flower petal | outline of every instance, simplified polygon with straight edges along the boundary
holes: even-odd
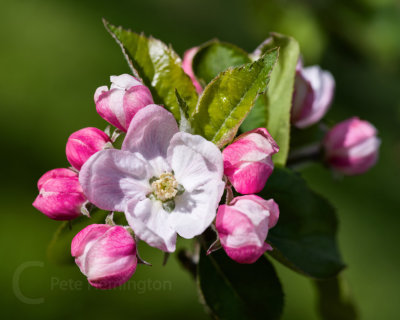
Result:
[[[120,226],[115,226],[108,229],[102,236],[98,238],[88,250],[86,255],[83,255],[86,261],[85,272],[89,282],[94,287],[102,289],[109,289],[120,285],[128,281],[135,271],[137,266],[136,245],[134,240],[127,230]]]
[[[149,179],[151,178],[152,174],[151,170],[143,159],[139,155],[124,151],[112,149],[108,149],[99,152],[92,156],[83,166],[80,172],[79,179],[85,195],[87,196],[88,200],[100,208],[105,210],[120,211],[125,211],[126,205],[132,198],[144,198],[150,191]]]
[[[128,74],[121,74],[123,75],[115,76],[110,76],[111,85],[111,89],[115,88],[122,89],[127,89],[134,86],[142,85],[143,84],[134,77]]]
[[[212,181],[218,183],[222,180],[223,172],[223,161],[222,154],[216,145],[200,136],[183,132],[179,132],[174,135],[171,141],[170,147],[168,149],[168,161],[175,173],[176,180],[184,186],[185,190],[192,191],[198,187]]]
[[[220,181],[212,181],[191,192],[185,191],[182,195],[175,197],[175,209],[170,214],[169,222],[179,235],[185,238],[189,239],[201,234],[211,224],[215,217],[217,208],[224,189],[224,183],[221,179]]]
[[[125,213],[126,218],[130,226],[138,237],[150,245],[166,252],[171,252],[175,251],[176,241],[176,232],[169,226],[169,214],[162,209],[161,201],[155,201],[145,198],[140,200],[135,199],[128,203],[126,212]]]
[[[104,224],[92,224],[83,229],[78,233],[76,235],[73,239],[71,243],[71,254],[73,257],[77,257],[76,262],[82,272],[86,275],[86,260],[79,258],[81,256],[91,248],[97,239],[99,237],[103,235],[111,226]]]
[[[178,132],[178,126],[172,114],[162,107],[157,105],[149,105],[139,111],[138,111],[132,120],[122,146],[122,150],[133,152],[131,153],[137,152],[143,155],[146,160],[151,162],[152,166],[156,168],[159,167],[159,174],[166,170],[165,166],[166,162],[161,160],[166,158],[168,146],[173,135]]]
[[[123,131],[126,131],[124,127],[126,121],[124,112],[123,111],[123,100],[125,92],[124,90],[114,88],[108,91],[102,91],[99,95],[99,91],[104,87],[101,87],[96,90],[95,96],[96,110],[100,116],[114,126],[118,128]]]

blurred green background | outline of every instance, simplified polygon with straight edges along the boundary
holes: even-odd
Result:
[[[68,0],[0,0],[0,72],[1,136],[3,140],[1,174],[1,250],[0,283],[2,290],[0,304],[3,318],[54,319],[120,318],[173,319],[208,319],[198,301],[195,283],[172,256],[166,268],[161,266],[162,253],[142,245],[142,255],[153,263],[153,267],[140,266],[127,286],[112,291],[100,291],[90,288],[76,266],[64,267],[51,264],[46,258],[46,247],[59,223],[48,219],[30,206],[37,194],[36,180],[49,169],[67,166],[64,150],[69,134],[85,126],[105,127],[106,123],[96,114],[93,97],[96,87],[109,83],[108,76],[129,71],[118,47],[104,29],[101,21],[102,17],[136,31],[143,31],[171,44],[180,55],[188,48],[214,38],[232,42],[251,52],[272,30],[291,35],[299,41],[306,65],[318,63],[333,73],[337,83],[336,98],[327,118],[333,122],[355,115],[373,122],[379,130],[382,141],[381,156],[378,165],[365,175],[333,181],[331,173],[316,164],[303,172],[313,188],[330,199],[337,208],[340,221],[339,242],[348,267],[344,274],[359,305],[362,319],[398,319],[400,272],[399,242],[400,210],[400,4],[398,0],[285,1],[197,0],[96,1]],[[275,263],[286,292],[284,319],[316,319],[314,286],[309,280],[286,269]]]

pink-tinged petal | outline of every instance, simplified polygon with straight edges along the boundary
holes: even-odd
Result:
[[[240,136],[230,145],[223,150],[224,168],[225,174],[237,191],[243,194],[255,193],[259,192],[263,189],[266,182],[273,170],[273,164],[271,156],[280,150],[276,143],[265,128],[259,128],[248,132]]]
[[[111,85],[111,89],[115,88],[120,89],[127,89],[136,86],[143,85],[141,82],[131,75],[127,74],[121,74],[123,75],[115,76],[110,76]]]
[[[109,91],[106,87],[101,87],[96,90],[95,97],[96,109],[100,116],[119,129],[126,132],[134,115],[141,109],[154,102],[153,101],[150,90],[135,78],[133,76],[126,74],[118,76],[111,76],[112,83]]]
[[[259,128],[248,132],[241,135],[231,144],[225,148],[223,152],[224,162],[224,167],[229,166],[233,166],[238,163],[247,162],[252,162],[259,161],[276,153],[279,151],[279,147],[273,139],[265,128]]]
[[[86,275],[90,284],[95,287],[101,289],[109,289],[120,285],[129,280],[129,279],[135,271],[137,265],[136,248],[136,244],[134,240],[127,230],[120,226],[92,225],[84,229],[76,235],[72,242],[71,248],[71,252],[82,273]]]
[[[106,86],[100,86],[102,87],[98,87],[95,92],[94,97],[94,101],[96,104],[100,96],[104,93],[108,91],[108,87]]]
[[[292,123],[299,128],[306,128],[316,123],[321,120],[328,110],[332,102],[335,86],[335,81],[331,73],[323,70],[318,66],[310,66],[297,71],[296,77],[292,111]]]
[[[338,124],[329,131],[326,136],[323,143],[325,150],[325,154],[326,160],[335,170],[347,175],[354,175],[364,173],[376,163],[378,158],[378,152],[380,144],[380,140],[376,136],[377,132],[374,126],[367,122],[356,118],[351,118]]]
[[[221,181],[211,181],[207,184],[203,185],[197,189],[191,192],[186,190],[183,194],[175,198],[175,209],[170,214],[169,223],[181,237],[189,239],[201,234],[209,227],[215,217],[219,202],[223,193],[225,184]]]
[[[123,131],[126,132],[125,124],[126,120],[125,114],[123,108],[123,100],[125,92],[124,90],[114,89],[109,90],[111,91],[105,91],[99,95],[95,101],[96,105],[96,110],[100,116],[114,126]],[[97,90],[95,95],[96,97]]]
[[[33,203],[33,205],[36,209],[40,211],[50,218],[54,220],[71,220],[76,218],[81,215],[81,207],[86,200],[82,193],[76,193],[68,194],[66,193],[52,194],[49,192],[45,193],[39,194]]]
[[[312,113],[313,109],[313,103],[315,99],[315,93],[310,82],[303,76],[301,72],[296,73],[294,88],[292,105],[291,114],[291,122],[301,129],[302,120],[307,118],[308,115]]]
[[[191,78],[192,82],[195,87],[197,92],[200,93],[204,90],[203,89],[200,84],[197,80],[195,75],[193,71],[192,65],[194,56],[195,56],[199,49],[199,47],[194,47],[190,49],[186,51],[185,51],[183,60],[182,65],[182,67],[185,73]]]
[[[325,144],[328,149],[332,150],[352,147],[360,142],[377,134],[376,128],[372,125],[366,121],[361,120],[357,117],[353,117],[339,123],[330,130],[325,138]]]
[[[176,121],[171,113],[162,107],[157,105],[150,105],[139,111],[132,120],[122,146],[122,150],[128,151],[132,153],[138,152],[147,160],[155,160],[160,157],[166,159],[168,146],[173,135],[179,131]]]
[[[124,151],[112,149],[108,149],[99,152],[92,156],[83,166],[80,172],[79,178],[84,192],[90,202],[102,209],[114,211],[124,211],[128,202],[132,199],[145,197],[150,191],[149,179],[152,177],[152,172],[150,172],[148,166],[144,160],[140,155]]]
[[[76,234],[71,243],[71,256],[75,257],[83,255],[84,251],[90,249],[95,241],[107,231],[112,226],[105,224],[92,224],[83,229],[77,234]],[[78,266],[83,270],[85,270],[84,262],[85,264],[85,259],[79,259],[79,262],[77,261]]]
[[[365,172],[370,168],[375,165],[378,159],[378,151],[380,144],[380,140],[375,137],[370,137],[365,140],[358,145],[348,148],[345,153],[343,149],[329,158],[329,162],[332,167],[341,172],[347,175],[352,175],[361,174]]]
[[[127,221],[137,236],[151,246],[155,247],[166,252],[171,252],[175,251],[176,245],[176,232],[169,224],[169,213],[168,213],[162,209],[162,205],[160,201],[153,201],[147,198],[139,200],[133,200],[129,202],[125,214]]]
[[[135,271],[137,266],[136,247],[135,241],[126,229],[120,226],[114,226],[108,230],[102,237],[97,240],[85,256],[88,263],[87,268],[87,276],[90,284],[96,288],[107,289],[118,286],[128,281]]]
[[[136,85],[126,90],[123,100],[123,104],[124,112],[126,116],[125,128],[129,128],[130,123],[137,112],[143,108],[154,103],[150,90],[146,86],[142,85]]]
[[[71,134],[67,142],[66,149],[66,155],[69,162],[72,166],[78,170],[80,170],[83,164],[95,153],[101,150],[105,147],[107,143],[111,143],[110,139],[107,134],[100,130],[92,127],[88,127],[77,131]]]
[[[312,111],[307,116],[304,120],[299,121],[297,125],[299,127],[303,127],[309,126],[320,121],[327,112],[330,106],[333,99],[334,92],[335,86],[335,81],[331,73],[327,71],[324,71],[317,66],[313,66],[304,69],[305,76],[310,82],[312,86],[314,93],[315,99],[312,106]]]
[[[33,203],[33,206],[50,218],[56,220],[71,220],[81,215],[81,207],[86,200],[79,182],[77,174],[71,170],[67,169],[54,169],[44,174],[39,180],[38,184],[39,190],[39,194]]]
[[[217,184],[222,181],[223,171],[223,162],[222,155],[217,146],[203,138],[203,137],[183,132],[178,132],[173,136],[167,153],[168,161],[175,173],[176,179],[190,192],[207,183],[213,181]]]
[[[234,168],[232,174],[230,169],[227,170],[226,173],[230,181],[236,190],[237,191],[242,194],[248,194],[257,193],[262,191],[268,179],[272,173],[274,168],[273,163],[271,158],[268,158],[261,161],[252,163],[245,163]]]
[[[271,246],[269,244],[265,243],[260,247],[261,246],[253,246],[251,245],[238,248],[225,247],[224,249],[228,256],[233,260],[239,263],[244,264],[251,264],[257,261],[267,250],[271,250]]]
[[[54,169],[47,172],[38,180],[38,184],[37,185],[39,190],[41,189],[44,183],[51,179],[60,178],[66,178],[71,177],[69,178],[77,177],[77,173],[69,169],[65,168],[56,168],[58,169]]]
[[[253,263],[267,250],[273,249],[265,242],[269,229],[275,225],[279,216],[279,209],[276,203],[272,200],[265,200],[255,195],[247,195],[234,198],[229,205],[221,205],[218,210],[216,221],[216,228],[218,232],[222,246],[230,258],[240,263]]]

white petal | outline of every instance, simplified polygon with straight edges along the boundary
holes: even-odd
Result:
[[[88,200],[100,208],[105,210],[124,211],[126,207],[127,202],[134,198],[144,198],[150,191],[149,179],[152,175],[150,169],[146,163],[139,155],[119,150],[111,149],[107,149],[94,154],[83,166],[79,174],[80,183]]]
[[[166,159],[167,151],[170,141],[173,135],[178,132],[178,126],[172,114],[162,107],[157,105],[149,105],[137,112],[137,113],[132,120],[122,146],[122,150],[126,150],[132,152],[137,152],[143,155],[146,160],[155,160],[158,164],[160,161],[156,158]]]
[[[161,202],[148,199],[147,197],[139,201],[134,200],[128,203],[127,209],[125,213],[127,221],[137,236],[150,245],[166,252],[171,252],[175,251],[176,239],[176,232],[170,226],[168,221],[169,217],[169,213],[165,212],[162,208]]]
[[[190,192],[203,185],[213,181],[218,184],[222,179],[223,171],[223,161],[222,154],[216,146],[202,137],[183,132],[179,132],[174,135],[171,141],[170,147],[168,149],[168,161],[175,173],[175,176],[179,183],[183,185],[186,190]]]
[[[132,76],[128,74],[123,74],[119,76],[110,76],[110,81],[112,82],[111,86],[111,90],[113,88],[123,89],[127,89],[133,86],[141,85],[142,83]]]
[[[191,192],[185,191],[182,195],[175,197],[175,209],[170,214],[170,218],[169,222],[179,235],[185,238],[189,239],[201,234],[211,224],[215,217],[217,208],[224,189],[224,183],[221,181],[213,181]]]

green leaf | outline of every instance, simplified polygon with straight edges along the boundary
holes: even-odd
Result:
[[[99,223],[104,224],[106,218],[109,212],[96,209],[91,212],[91,219],[85,216],[81,216],[71,221],[63,221],[56,231],[47,249],[47,258],[53,263],[62,265],[74,263],[74,259],[71,255],[71,244],[72,240],[77,233],[89,225]],[[128,225],[123,214],[115,213],[114,216],[114,221],[118,224]]]
[[[265,91],[267,86],[272,69],[275,64],[278,53],[278,49],[273,49],[265,54],[258,60],[252,63],[246,64],[240,67],[231,68],[221,73],[208,84],[203,93],[196,108],[196,112],[191,120],[192,126],[197,134],[199,134],[211,141],[221,148],[231,141],[235,136],[239,127],[253,106],[258,95]]]
[[[266,111],[267,98],[266,98],[265,94],[261,94],[257,99],[254,105],[254,106],[248,115],[243,122],[240,128],[241,132],[245,132],[258,128],[266,128],[268,119],[267,118],[268,115]]]
[[[329,320],[334,320],[338,319],[345,320],[354,320],[359,319],[358,312],[349,288],[347,283],[343,277],[336,277],[331,279],[315,281],[318,294],[318,310],[322,319]]]
[[[193,112],[198,100],[198,96],[194,86],[189,76],[185,74],[181,66],[181,60],[171,47],[152,37],[146,37],[142,34],[138,34],[134,32],[117,27],[104,20],[104,24],[106,28],[120,46],[131,69],[135,76],[141,78],[144,84],[151,90],[155,103],[164,105],[169,111],[173,113],[176,119],[180,120],[180,113],[174,90],[177,89],[182,97],[189,105],[190,112]]]
[[[213,40],[201,46],[193,59],[193,70],[196,77],[204,86],[207,84],[219,74],[229,68],[239,66],[251,62],[251,60],[246,52],[242,49],[231,44],[220,42],[217,40]]]
[[[337,221],[334,209],[328,201],[311,190],[299,175],[286,169],[275,168],[264,189],[260,195],[266,199],[273,198],[279,205],[280,215],[277,225],[270,230],[267,239],[274,249],[270,254],[285,265],[301,273],[314,278],[324,279],[337,275],[344,267],[336,240],[337,226]]]
[[[261,54],[275,47],[279,47],[279,58],[277,63],[272,72],[268,91],[266,94],[266,99],[265,104],[260,103],[253,109],[249,116],[250,117],[246,124],[245,130],[250,130],[265,124],[269,132],[280,147],[280,151],[273,156],[274,163],[279,164],[284,166],[288,157],[290,136],[290,117],[296,65],[299,58],[299,45],[293,38],[273,33],[268,41],[265,41],[263,46],[259,49]],[[255,123],[251,123],[250,119],[255,119]],[[261,120],[265,117],[265,123]]]
[[[181,116],[182,114],[184,115],[187,120],[189,116],[189,108],[187,104],[180,95],[177,89],[175,89],[175,93],[178,104],[181,111]]]
[[[198,283],[201,295],[206,305],[215,319],[279,319],[283,308],[283,293],[281,285],[276,273],[271,263],[263,255],[256,263],[250,264],[240,264],[230,259],[222,249],[206,257],[204,249],[201,254],[198,269]]]

